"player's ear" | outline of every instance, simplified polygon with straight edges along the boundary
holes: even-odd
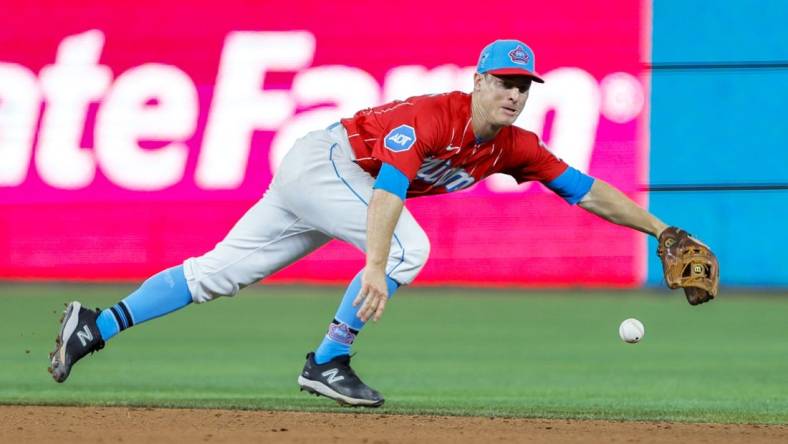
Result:
[[[473,91],[476,92],[480,91],[481,87],[481,83],[484,79],[484,75],[479,73],[474,73],[474,87]]]

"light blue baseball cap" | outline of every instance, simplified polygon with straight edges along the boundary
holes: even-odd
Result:
[[[522,42],[517,40],[496,40],[485,47],[482,51],[480,55],[477,67],[477,72],[481,74],[488,73],[495,75],[523,75],[531,77],[535,82],[544,83],[543,79],[539,77],[535,70],[535,57],[532,49]]]

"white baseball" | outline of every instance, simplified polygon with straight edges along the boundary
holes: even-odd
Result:
[[[631,343],[637,343],[642,339],[645,333],[644,325],[638,320],[633,318],[625,319],[620,325],[619,330],[619,336],[624,342]]]

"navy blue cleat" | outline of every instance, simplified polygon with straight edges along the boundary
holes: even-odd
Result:
[[[306,357],[306,363],[298,379],[298,384],[302,390],[320,396],[324,396],[334,400],[341,405],[351,406],[378,407],[384,404],[384,399],[380,393],[363,383],[350,366],[350,355],[337,356],[325,364],[319,365],[314,361],[314,353],[310,352]]]
[[[68,377],[73,365],[86,355],[102,349],[105,343],[102,339],[96,323],[100,310],[93,311],[82,307],[80,303],[75,301],[68,305],[61,320],[61,327],[56,340],[56,348],[50,355],[51,361],[49,371],[56,382],[63,383]]]

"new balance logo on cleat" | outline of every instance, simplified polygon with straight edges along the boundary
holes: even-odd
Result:
[[[322,373],[321,374],[327,381],[330,384],[340,381],[344,379],[344,376],[337,376],[339,369],[335,368],[329,370]]]
[[[93,341],[94,338],[89,329],[88,325],[84,325],[84,326],[81,331],[77,332],[77,337],[78,337],[80,341],[82,346],[85,347],[87,346],[88,342]]]
[[[68,305],[61,320],[61,327],[57,337],[55,350],[50,355],[51,361],[49,371],[56,382],[64,382],[69,376],[72,366],[86,355],[102,349],[105,344],[100,335],[96,322],[100,310],[93,311],[82,307],[80,303],[75,301]]]
[[[324,396],[334,400],[341,405],[354,406],[377,407],[383,405],[384,399],[380,393],[363,383],[350,366],[350,356],[344,355],[336,357],[330,361],[321,365],[316,363],[314,359],[314,353],[309,353],[306,358],[306,362],[301,374],[298,378],[298,383],[301,389],[318,396]]]

